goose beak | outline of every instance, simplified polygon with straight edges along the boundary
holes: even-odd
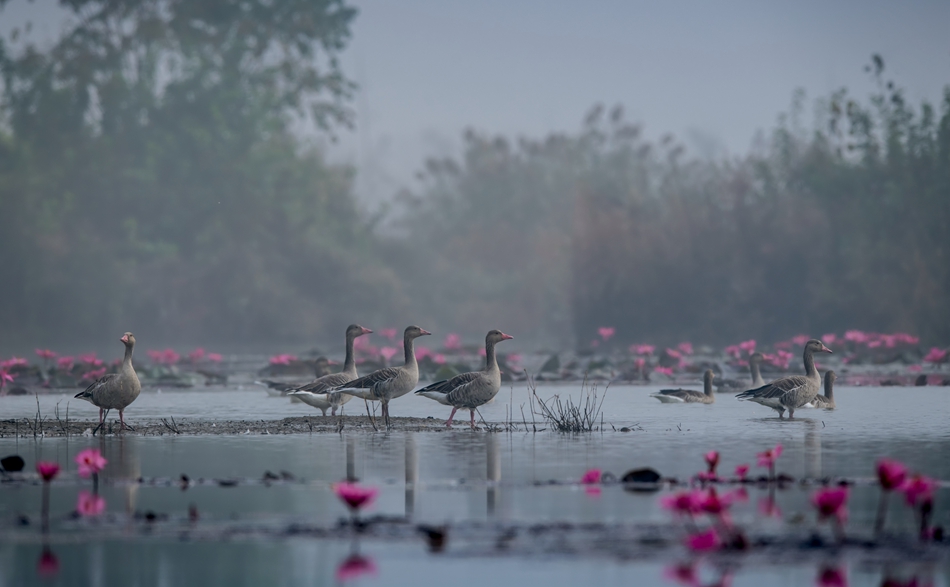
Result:
[[[126,343],[128,342],[128,337],[127,335],[123,335],[120,339],[121,342]]]
[[[502,333],[502,340],[507,340],[512,339],[515,337]]]
[[[419,329],[421,330],[421,335],[431,335],[431,332],[427,331],[423,329]]]
[[[822,352],[833,353],[833,351],[827,347],[823,344],[822,343],[822,348],[820,349]]]
[[[368,334],[373,333],[373,330],[363,327],[362,328],[362,334]]]

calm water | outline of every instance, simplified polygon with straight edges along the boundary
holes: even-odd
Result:
[[[574,481],[593,466],[619,474],[634,467],[651,466],[668,476],[687,477],[703,468],[702,453],[713,448],[722,452],[721,472],[728,473],[739,463],[755,464],[755,453],[780,442],[786,447],[778,470],[794,476],[871,477],[875,459],[886,454],[936,478],[950,479],[950,429],[946,426],[950,388],[836,388],[837,411],[802,410],[797,421],[779,421],[772,410],[719,394],[714,406],[665,405],[648,396],[654,388],[613,386],[603,405],[606,432],[572,436],[553,433],[472,433],[464,424],[449,432],[356,433],[283,436],[255,433],[239,436],[0,439],[0,455],[21,453],[31,470],[36,460],[57,460],[67,468],[52,488],[52,541],[61,569],[51,585],[335,584],[337,568],[354,547],[349,541],[302,539],[247,539],[222,542],[182,542],[163,534],[149,538],[136,531],[89,541],[65,515],[74,509],[77,490],[89,482],[77,480],[72,459],[80,449],[99,446],[109,460],[101,491],[113,516],[154,510],[181,521],[193,503],[206,525],[248,522],[277,526],[294,521],[330,526],[345,514],[328,486],[351,472],[382,490],[371,511],[433,524],[479,522],[523,524],[547,521],[621,523],[667,522],[669,517],[657,507],[657,494],[631,494],[613,485],[592,496],[573,485],[549,485],[547,480]],[[365,584],[415,584],[441,576],[456,584],[547,582],[552,585],[601,584],[674,584],[663,578],[663,567],[686,557],[668,552],[659,561],[624,561],[608,556],[473,556],[473,545],[452,541],[444,554],[428,554],[422,541],[364,541],[357,547],[376,569],[358,580]],[[127,413],[129,419],[162,417],[265,420],[314,413],[309,407],[249,390],[145,392]],[[36,584],[36,564],[42,550],[37,525],[17,527],[17,514],[38,518],[40,487],[0,485],[0,586]],[[736,506],[735,519],[753,531],[807,532],[814,526],[806,491],[794,488],[775,495],[787,524],[758,515],[757,506],[767,493],[750,488],[750,502]],[[749,562],[736,570],[734,585],[813,585],[815,564],[766,565]],[[295,482],[283,484],[244,483],[233,489],[204,484],[182,492],[177,486],[141,486],[124,481],[140,477],[260,479],[265,471],[293,473]],[[842,560],[852,585],[879,585],[884,571],[948,586],[946,566],[882,569]],[[857,487],[852,494],[850,531],[868,532],[878,496],[871,487]],[[522,402],[530,423],[526,391],[505,389],[481,412],[488,421],[504,421],[510,403],[519,422]],[[446,418],[449,410],[425,398],[405,397],[393,402],[392,415]],[[62,418],[69,400],[70,418],[94,419],[95,408],[64,396],[42,396],[39,410],[50,417],[57,401]],[[3,418],[34,416],[36,398],[6,397],[0,403]],[[889,527],[910,531],[911,517],[895,499],[890,512]],[[950,491],[939,490],[937,523],[950,527]],[[578,385],[539,388],[539,395],[579,396]],[[720,574],[708,565],[701,570],[706,585]],[[362,401],[346,405],[351,410],[362,410]]]

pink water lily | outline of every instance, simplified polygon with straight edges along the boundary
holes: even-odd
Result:
[[[460,335],[455,333],[449,333],[444,340],[443,345],[446,349],[453,350],[457,350],[462,348],[462,344]]]
[[[830,519],[834,518],[840,523],[846,521],[847,517],[847,511],[846,507],[849,494],[847,487],[836,487],[832,488],[822,488],[818,490],[812,495],[811,502],[818,512],[820,520]]]
[[[930,363],[937,364],[942,363],[947,361],[948,351],[933,346],[923,360]]]
[[[691,342],[682,342],[677,345],[677,349],[684,355],[692,355],[694,351],[693,346]]]
[[[94,474],[97,474],[104,468],[108,461],[103,457],[98,449],[90,448],[79,452],[75,459],[78,466],[78,473],[82,478],[87,478]]]
[[[384,328],[379,331],[381,336],[390,340],[393,340],[397,334],[397,329],[393,328]]]
[[[415,353],[418,360],[422,360],[432,355],[432,351],[427,347],[419,345],[415,347]]]
[[[673,367],[665,367],[657,365],[654,369],[655,372],[663,374],[672,377],[673,375]]]
[[[708,468],[708,472],[715,473],[718,464],[720,459],[720,455],[718,451],[713,450],[705,453],[704,458]]]
[[[907,476],[907,468],[901,463],[893,459],[882,458],[877,462],[876,471],[879,482],[883,490],[888,491],[899,489],[904,483]]]
[[[833,333],[829,333],[822,335],[821,339],[824,344],[829,345],[834,344],[839,338]]]
[[[57,367],[64,370],[70,370],[74,363],[74,358],[71,356],[60,357],[57,361]]]
[[[398,353],[398,349],[394,347],[385,346],[380,348],[380,353],[384,360],[388,362],[391,359]]]
[[[933,499],[933,495],[937,485],[935,481],[928,477],[917,474],[906,480],[900,490],[904,494],[907,504],[912,507],[918,507],[926,503],[932,503]]]
[[[447,360],[444,354],[440,353],[436,353],[432,358],[433,362],[439,365],[444,365],[447,361]]]
[[[378,489],[371,487],[364,487],[352,482],[340,482],[332,486],[334,492],[347,506],[354,513],[371,504],[378,492]]]
[[[105,499],[100,496],[83,490],[79,492],[76,508],[77,513],[84,517],[99,516],[105,509],[106,504]]]
[[[281,354],[273,356],[269,359],[270,364],[275,365],[288,365],[292,362],[297,360],[297,356],[290,354]]]
[[[844,571],[833,567],[824,567],[819,572],[816,582],[817,587],[848,587],[847,577]]]
[[[4,385],[4,384],[9,382],[12,383],[15,376],[10,373],[4,369],[5,370],[0,370],[0,390]]]
[[[741,464],[736,466],[735,471],[735,475],[741,480],[745,480],[750,467],[748,464]]]
[[[581,479],[581,483],[587,485],[592,485],[600,483],[602,473],[600,469],[590,469],[584,473]]]
[[[96,353],[92,352],[93,353],[88,353],[82,354],[78,356],[78,360],[83,363],[94,366],[98,366],[102,365],[102,361],[96,357]]]
[[[47,483],[51,482],[57,475],[60,469],[59,463],[51,462],[41,461],[36,463],[36,470],[44,482]]]
[[[50,550],[48,546],[45,546],[42,551],[37,563],[37,574],[43,578],[51,578],[57,575],[60,569],[59,561],[55,553]]]
[[[206,353],[205,348],[199,347],[188,353],[189,360],[193,362],[197,362],[201,360],[205,357]]]
[[[4,361],[0,362],[0,369],[9,370],[19,367],[25,367],[29,365],[28,360],[14,356],[12,358]]]
[[[630,346],[630,351],[638,355],[644,356],[653,354],[655,350],[655,346],[647,344],[635,344]]]
[[[80,378],[84,381],[92,381],[96,380],[100,378],[106,374],[107,368],[102,366],[101,368],[88,371],[84,373]]]
[[[217,353],[210,353],[206,356],[209,361],[217,363],[217,362],[221,362],[223,358],[221,354]]]
[[[605,343],[607,341],[614,336],[615,332],[615,327],[598,327],[598,333]]]
[[[776,461],[781,455],[783,451],[782,444],[778,444],[773,448],[765,451],[761,453],[757,453],[757,462],[759,467],[773,467]]]
[[[47,349],[35,349],[35,353],[40,357],[45,360],[49,360],[53,359],[57,357],[57,353],[51,350]]]
[[[750,339],[751,340],[744,341],[739,343],[738,346],[741,350],[746,352],[746,353],[751,355],[755,352],[757,344],[756,340]]]
[[[704,552],[718,549],[722,544],[718,534],[715,529],[711,528],[705,531],[694,533],[689,535],[686,540],[686,546],[691,550],[695,552]]]

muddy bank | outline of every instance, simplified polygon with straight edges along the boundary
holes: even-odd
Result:
[[[167,418],[157,419],[128,419],[127,422],[134,430],[126,430],[123,434],[140,436],[199,435],[304,434],[349,432],[358,431],[373,432],[386,430],[381,418],[376,418],[375,424],[366,416],[309,416],[284,418],[279,420],[208,420]],[[0,438],[41,436],[45,437],[90,436],[98,424],[97,420],[69,420],[44,417],[31,419],[27,418],[0,420]],[[412,432],[427,431],[446,431],[443,418],[393,417],[391,430]],[[119,420],[109,419],[105,427],[105,435],[119,434]],[[488,423],[487,427],[491,429],[505,429],[505,424]],[[468,425],[456,423],[453,430],[469,430]],[[487,425],[481,424],[480,429],[485,430]]]

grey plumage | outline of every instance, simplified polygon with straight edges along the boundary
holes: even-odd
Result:
[[[391,400],[402,396],[411,391],[418,382],[419,373],[417,361],[415,356],[413,340],[421,336],[430,335],[431,333],[417,326],[408,326],[404,332],[404,345],[405,361],[404,366],[384,368],[339,386],[333,387],[330,391],[339,392],[372,401],[379,401],[382,405],[382,412],[386,425],[390,426],[389,404]]]
[[[833,352],[817,339],[812,339],[805,344],[803,355],[803,359],[806,375],[794,375],[778,379],[758,388],[749,390],[737,395],[737,399],[752,401],[771,408],[778,412],[780,418],[784,418],[784,411],[788,410],[790,419],[794,417],[794,411],[813,401],[820,391],[821,383],[821,378],[814,364],[814,352]]]
[[[331,415],[335,415],[337,408],[346,403],[353,396],[329,390],[357,379],[358,375],[356,369],[354,353],[354,340],[362,335],[371,333],[373,331],[356,324],[350,324],[345,333],[345,357],[343,369],[338,373],[328,374],[317,378],[309,384],[291,389],[288,394],[315,408],[320,409],[325,417],[327,409],[331,409]]]
[[[695,390],[685,389],[666,389],[650,395],[663,403],[701,403],[710,404],[714,403],[715,399],[713,392],[713,384],[714,374],[712,370],[707,370],[704,374],[704,391],[700,392]]]
[[[492,401],[501,388],[501,374],[495,354],[495,345],[499,342],[514,338],[498,330],[492,330],[486,336],[485,342],[486,356],[486,367],[480,371],[463,373],[450,379],[436,382],[414,393],[453,407],[445,426],[450,427],[457,409],[469,409],[471,418],[470,425],[475,430],[474,417],[476,408]]]
[[[764,358],[761,352],[755,352],[749,358],[749,366],[752,383],[750,387],[747,381],[733,380],[722,380],[718,385],[717,392],[722,393],[732,393],[757,388],[763,386],[765,382],[761,375],[760,368],[760,364]]]
[[[833,395],[833,388],[836,378],[836,374],[833,370],[829,370],[825,373],[824,380],[824,395],[818,394],[812,402],[813,407],[827,409],[835,409],[836,407],[835,401]]]
[[[134,401],[139,396],[141,389],[141,383],[132,365],[132,358],[135,341],[135,336],[131,332],[127,332],[119,339],[125,346],[125,355],[118,371],[104,376],[95,381],[82,392],[75,394],[75,398],[87,401],[100,408],[100,427],[104,422],[104,416],[105,410],[118,409],[120,417],[120,429],[128,427],[124,424],[124,409]]]

